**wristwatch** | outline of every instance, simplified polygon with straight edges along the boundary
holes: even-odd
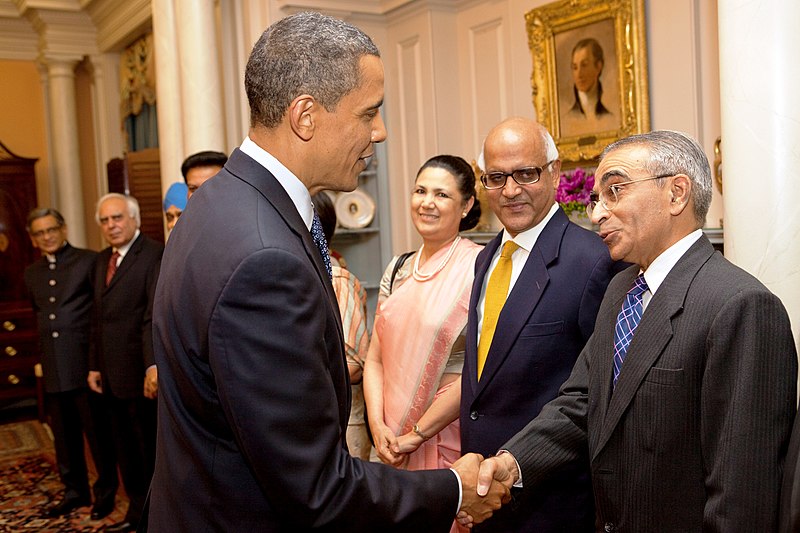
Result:
[[[418,425],[419,424],[414,424],[412,430],[414,433],[421,437],[425,441],[429,439],[429,437],[424,434],[420,429]]]

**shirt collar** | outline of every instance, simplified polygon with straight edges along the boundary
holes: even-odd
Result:
[[[270,172],[284,189],[292,201],[309,231],[313,220],[313,206],[310,195],[306,187],[295,175],[276,158],[254,142],[247,136],[240,147],[241,151],[249,156]]]
[[[125,257],[133,243],[137,240],[141,232],[138,228],[134,234],[133,238],[124,245],[119,247],[112,250],[118,252],[121,258]]]
[[[518,245],[529,253],[530,253],[543,229],[554,215],[559,208],[558,203],[553,203],[549,211],[541,221],[533,227],[521,232],[512,238],[508,232],[504,230],[500,248],[500,250],[507,240],[512,240]]]
[[[661,284],[672,269],[680,259],[703,234],[701,229],[697,229],[684,237],[668,248],[663,252],[652,262],[644,273],[645,280],[647,284],[649,291],[654,295]]]
[[[57,260],[57,256],[61,254],[66,248],[67,244],[68,244],[66,240],[65,240],[59,248],[60,249],[56,250],[55,254],[51,254],[45,253],[44,256],[49,263],[55,263]]]

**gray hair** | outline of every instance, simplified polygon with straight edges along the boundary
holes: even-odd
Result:
[[[141,224],[140,209],[138,201],[133,196],[120,194],[121,193],[108,193],[100,198],[97,202],[96,206],[95,217],[96,222],[100,225],[100,218],[99,213],[100,207],[106,200],[113,199],[118,199],[126,202],[129,216],[135,219],[137,228],[140,228]]]
[[[38,207],[31,210],[27,216],[26,227],[30,234],[32,223],[36,220],[47,216],[51,216],[55,218],[59,227],[63,226],[65,224],[65,220],[62,214],[54,208],[48,207]]]
[[[543,141],[546,148],[546,158],[548,162],[556,160],[559,158],[559,153],[553,138],[546,128],[542,127],[543,136]]]
[[[360,85],[360,58],[366,55],[380,56],[379,51],[369,36],[354,26],[338,19],[315,12],[301,12],[283,19],[273,24],[264,32],[255,45],[248,60],[245,73],[245,87],[251,112],[250,116],[251,126],[260,125],[269,128],[277,127],[293,99],[302,94],[309,94],[328,111],[333,111],[342,98]]]
[[[702,148],[696,140],[681,132],[666,130],[659,130],[632,136],[621,139],[607,146],[600,156],[601,161],[611,152],[627,146],[642,146],[649,150],[649,160],[644,167],[652,176],[683,174],[688,176],[692,184],[692,197],[694,205],[694,213],[698,228],[703,227],[709,208],[712,196],[712,182],[710,166],[707,158]],[[660,187],[663,180],[656,180]]]

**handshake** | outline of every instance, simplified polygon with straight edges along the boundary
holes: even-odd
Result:
[[[470,528],[475,523],[480,523],[492,516],[493,512],[510,500],[510,490],[520,477],[517,463],[511,454],[503,453],[485,460],[481,455],[472,453],[462,457],[452,465],[452,469],[457,472],[461,479],[462,487],[462,500],[460,510],[456,518],[461,525]]]

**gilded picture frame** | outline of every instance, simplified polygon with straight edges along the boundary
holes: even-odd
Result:
[[[605,146],[619,138],[650,130],[646,41],[644,14],[644,0],[562,0],[532,10],[526,14],[526,25],[533,64],[531,80],[533,101],[538,119],[551,133],[559,149],[560,156],[568,168],[587,161],[595,160]]]

